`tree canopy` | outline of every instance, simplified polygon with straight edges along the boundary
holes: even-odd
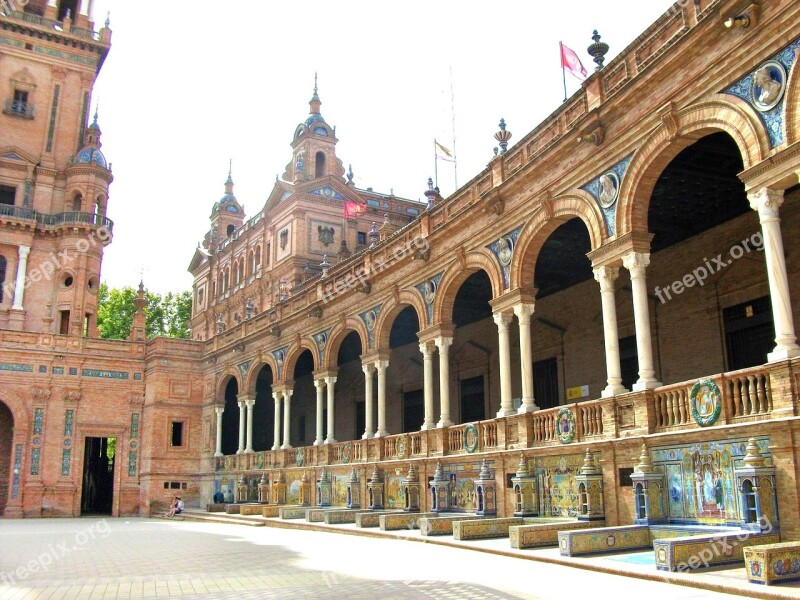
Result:
[[[145,291],[146,306],[144,310],[146,318],[146,332],[148,338],[161,336],[176,338],[189,338],[189,321],[191,317],[192,295],[189,291],[175,293],[169,292],[164,295]],[[134,301],[137,297],[137,290],[131,287],[109,288],[106,283],[101,283],[99,291],[99,302],[97,312],[97,323],[101,338],[110,339],[127,339],[130,333],[134,314],[136,310]]]

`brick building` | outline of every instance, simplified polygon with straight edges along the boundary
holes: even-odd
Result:
[[[235,500],[255,500],[261,480],[287,485],[287,502],[298,503],[302,480],[332,475],[332,505],[344,505],[347,482],[355,469],[363,497],[376,463],[384,475],[387,507],[402,505],[402,477],[412,462],[423,483],[433,476],[438,460],[449,483],[449,500],[457,510],[475,510],[473,486],[485,458],[495,480],[500,515],[515,510],[510,480],[523,456],[536,480],[539,514],[574,516],[581,511],[576,476],[588,450],[602,473],[606,522],[619,525],[634,521],[634,495],[630,477],[644,444],[664,483],[662,501],[673,522],[722,524],[746,520],[747,491],[737,484],[748,439],[754,437],[775,476],[778,511],[785,535],[799,536],[796,444],[800,351],[795,336],[800,288],[800,185],[800,6],[789,0],[765,0],[747,5],[727,0],[679,2],[606,65],[602,42],[591,46],[599,67],[564,105],[509,148],[510,128],[498,130],[499,151],[483,171],[446,199],[429,186],[426,205],[355,187],[336,153],[336,136],[323,117],[316,87],[307,118],[294,129],[286,170],[261,210],[247,219],[230,175],[189,267],[194,277],[192,340],[144,339],[141,313],[127,342],[95,339],[93,298],[110,223],[104,213],[111,172],[99,149],[99,128],[88,123],[88,91],[111,41],[108,27],[95,34],[85,11],[70,24],[57,1],[3,18],[2,74],[10,83],[0,145],[0,183],[5,191],[0,246],[7,276],[23,282],[46,256],[70,243],[78,259],[21,291],[18,284],[0,305],[0,453],[0,503],[7,515],[146,514],[161,507],[178,488],[189,505],[202,506],[217,491]]]

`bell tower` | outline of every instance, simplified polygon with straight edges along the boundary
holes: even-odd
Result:
[[[335,135],[335,130],[328,125],[320,112],[321,101],[318,95],[317,78],[315,73],[315,82],[313,94],[309,104],[309,115],[306,120],[297,126],[292,143],[293,159],[287,166],[283,177],[284,181],[298,183],[328,176],[338,177],[343,183],[345,171],[341,160],[336,157],[335,146],[338,141]]]

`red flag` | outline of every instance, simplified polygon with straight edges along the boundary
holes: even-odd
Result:
[[[582,81],[588,77],[588,72],[582,64],[577,54],[572,50],[561,43],[560,42],[561,52],[561,66],[569,71],[577,78]]]
[[[344,201],[344,218],[349,218],[357,216],[366,213],[366,206],[357,202],[351,201]]]
[[[442,145],[435,140],[435,155],[437,159],[443,160],[451,162],[455,162],[451,151],[447,148]]]

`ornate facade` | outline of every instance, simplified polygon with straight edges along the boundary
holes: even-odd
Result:
[[[500,149],[481,173],[447,199],[428,188],[426,205],[355,187],[336,154],[336,132],[324,121],[315,87],[308,117],[293,131],[289,164],[261,210],[247,221],[229,175],[223,198],[212,207],[210,226],[189,265],[194,278],[193,340],[93,340],[91,326],[62,336],[54,321],[18,319],[2,331],[1,452],[10,458],[3,497],[6,514],[80,514],[90,487],[104,484],[113,515],[156,511],[180,488],[188,506],[203,506],[219,491],[230,501],[271,497],[280,503],[343,506],[357,496],[369,507],[407,508],[408,473],[414,473],[419,511],[431,511],[433,500],[452,511],[574,516],[621,526],[639,519],[712,525],[749,522],[748,454],[758,451],[777,491],[777,509],[766,496],[757,505],[790,537],[799,535],[796,445],[800,351],[796,340],[800,263],[796,250],[800,217],[800,6],[788,0],[741,3],[723,0],[679,2],[606,65],[600,43],[592,45],[598,67],[573,97],[510,148],[512,124],[497,133]],[[25,227],[23,217],[3,216],[3,243]],[[89,466],[92,452],[111,465],[108,484]],[[33,25],[17,14],[1,21],[22,37]],[[3,46],[2,61],[22,60],[22,45]],[[647,476],[630,475],[642,463]]]

